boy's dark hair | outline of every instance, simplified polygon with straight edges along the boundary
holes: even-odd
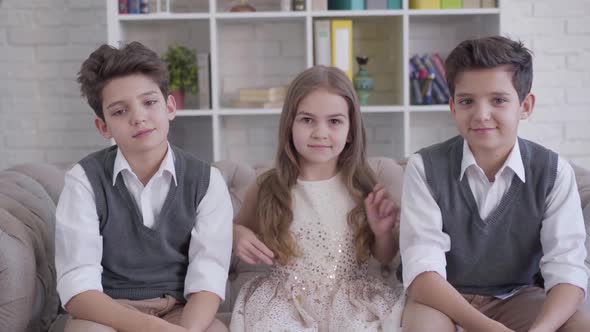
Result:
[[[510,66],[513,73],[512,81],[521,103],[531,90],[533,76],[532,57],[532,52],[520,41],[514,41],[508,38],[500,36],[492,36],[483,38],[463,41],[451,52],[445,62],[446,77],[451,97],[453,97],[455,92],[455,81],[458,74],[467,70],[492,68],[505,65]]]
[[[168,75],[167,66],[155,52],[138,42],[131,42],[120,49],[104,44],[97,49],[82,63],[77,80],[80,85],[81,95],[87,98],[88,102],[98,117],[104,120],[104,115],[102,107],[102,91],[106,84],[113,79],[140,73],[149,77],[157,84],[165,99],[168,97]]]

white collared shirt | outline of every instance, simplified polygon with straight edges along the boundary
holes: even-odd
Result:
[[[85,291],[92,290],[102,291],[102,238],[100,234],[94,194],[86,173],[80,164],[76,164],[65,176],[65,183],[56,210],[55,255],[57,282],[57,290],[64,307],[73,296]],[[198,207],[195,225],[191,232],[187,272],[184,293],[185,297],[192,293],[207,291],[215,293],[223,300],[225,296],[226,283],[231,255],[233,210],[228,190],[224,180],[218,169],[211,167],[209,186]],[[113,187],[118,174],[121,173],[126,187],[140,209],[145,227],[153,228],[167,195],[171,184],[177,186],[173,152],[169,145],[168,151],[158,170],[145,186],[141,182],[131,168],[122,153],[118,149],[113,169]]]
[[[588,283],[588,272],[584,264],[586,253],[584,242],[586,234],[577,186],[573,168],[559,156],[555,183],[545,202],[545,215],[542,222],[541,237],[543,256],[540,262],[540,269],[545,281],[546,292],[559,283],[573,284],[586,292]],[[418,153],[409,158],[404,177],[401,214],[400,248],[403,264],[403,277],[404,285],[407,289],[415,278],[423,272],[435,272],[446,279],[446,258],[445,253],[449,251],[452,245],[450,237],[442,231],[442,214],[426,181],[423,159]],[[519,145],[517,140],[508,158],[496,174],[494,182],[490,182],[481,168],[477,165],[468,144],[464,141],[460,178],[467,176],[470,188],[473,193],[481,218],[485,219],[498,205],[501,199],[510,186],[514,174],[525,182],[525,173]],[[504,298],[512,294],[498,297]]]

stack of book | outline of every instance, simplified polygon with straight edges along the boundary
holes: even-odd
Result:
[[[232,102],[232,107],[239,108],[282,108],[287,91],[287,86],[276,86],[272,87],[246,88],[239,89],[239,99]]]
[[[471,8],[496,8],[497,6],[496,0],[410,0],[409,4],[411,9],[448,9]]]
[[[447,104],[450,97],[449,89],[446,83],[446,75],[444,67],[444,61],[437,52],[432,54],[426,54],[421,57],[419,55],[415,55],[410,58],[410,84],[411,100],[413,105],[424,105]]]

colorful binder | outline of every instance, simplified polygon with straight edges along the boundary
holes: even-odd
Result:
[[[331,23],[332,62],[332,66],[336,67],[344,71],[351,80],[353,75],[352,39],[352,20],[332,20]]]

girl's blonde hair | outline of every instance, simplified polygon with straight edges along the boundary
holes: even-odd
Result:
[[[256,214],[260,238],[273,252],[277,261],[281,264],[287,264],[292,257],[299,256],[300,252],[290,230],[293,219],[292,203],[290,191],[299,176],[299,156],[293,143],[292,132],[293,124],[299,104],[310,93],[319,89],[338,95],[345,99],[348,105],[350,124],[347,143],[339,156],[337,166],[356,205],[348,214],[348,224],[353,228],[356,255],[359,262],[367,260],[370,246],[374,243],[374,236],[367,222],[364,204],[364,199],[376,184],[376,176],[370,168],[366,158],[366,135],[355,90],[349,78],[339,69],[323,66],[315,66],[304,71],[295,78],[289,87],[281,114],[279,126],[278,145],[274,168],[263,174],[259,179],[258,201]]]

